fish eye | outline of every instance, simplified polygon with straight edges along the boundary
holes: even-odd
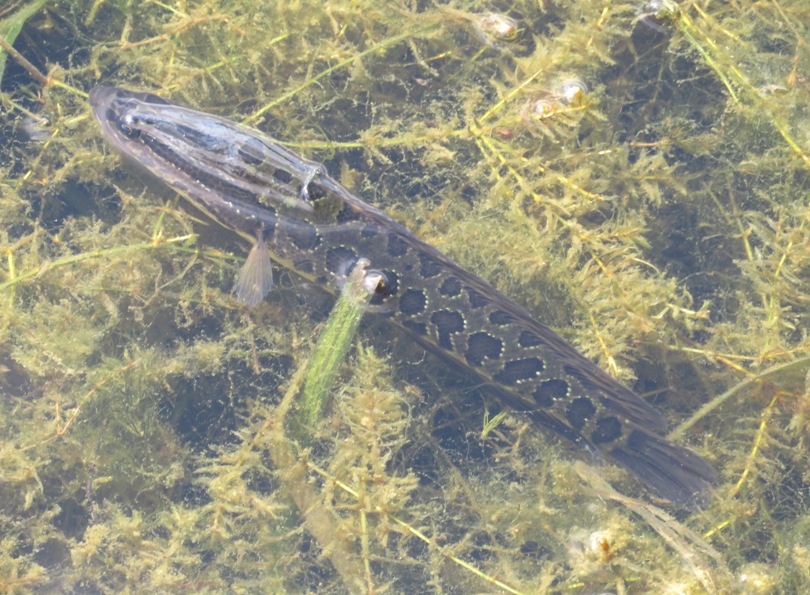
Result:
[[[117,129],[125,136],[130,139],[134,140],[140,138],[140,130],[133,125],[135,123],[131,117],[125,117],[118,121],[117,125]]]

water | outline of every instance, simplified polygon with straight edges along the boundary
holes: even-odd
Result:
[[[286,473],[278,407],[332,301],[295,277],[281,278],[265,304],[246,312],[228,294],[248,245],[132,175],[103,147],[84,98],[61,86],[44,89],[10,60],[3,75],[3,135],[15,140],[2,156],[3,307],[0,513],[3,517],[3,579],[19,592],[116,592],[142,584],[153,590],[373,591],[390,582],[395,593],[497,591],[500,587],[462,567],[451,555],[516,591],[651,592],[682,585],[687,592],[797,592],[808,580],[807,448],[808,163],[807,8],[800,2],[753,6],[645,7],[577,2],[562,7],[518,3],[510,8],[524,30],[515,41],[483,39],[479,18],[495,7],[367,6],[358,3],[294,6],[255,4],[138,7],[138,19],[117,3],[56,8],[31,18],[14,46],[37,66],[78,91],[109,83],[153,91],[224,117],[249,120],[315,162],[324,162],[333,176],[518,301],[666,414],[677,440],[710,459],[722,476],[718,495],[704,513],[664,518],[635,501],[650,497],[629,476],[534,428],[517,413],[500,417],[497,402],[385,325],[368,325],[360,332],[367,348],[354,355],[303,470],[293,455]],[[47,139],[28,141],[23,129],[29,115],[47,119]],[[588,84],[583,95],[566,98],[561,86],[574,77]],[[313,518],[303,522],[291,494],[311,498]]]

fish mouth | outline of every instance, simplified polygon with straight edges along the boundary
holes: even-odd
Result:
[[[128,92],[115,87],[95,87],[90,91],[89,98],[92,113],[104,131],[105,135],[115,138],[119,136],[117,129],[117,125],[120,115],[119,110],[116,109],[116,101],[127,98]]]
[[[110,114],[104,113],[109,109],[111,111],[116,100],[130,98],[132,94],[120,88],[107,86],[94,87],[90,92],[89,97],[89,103],[96,118],[100,121],[110,118]]]
[[[91,106],[95,110],[99,107],[110,104],[109,97],[116,93],[117,87],[101,86],[100,87],[96,87],[91,90],[89,96],[89,102]]]

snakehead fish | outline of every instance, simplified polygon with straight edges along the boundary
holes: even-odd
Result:
[[[627,387],[623,386],[519,305],[373,207],[365,203],[328,175],[324,166],[302,158],[261,133],[225,119],[170,103],[156,95],[103,86],[91,91],[90,104],[108,142],[128,160],[134,161],[224,226],[254,242],[234,289],[237,297],[249,306],[260,302],[272,286],[271,259],[329,291],[335,292],[359,258],[367,258],[383,278],[372,301],[375,311],[386,316],[428,348],[470,370],[514,410],[524,412],[535,421],[624,465],[662,497],[687,508],[705,504],[717,479],[711,466],[694,452],[663,437],[665,422],[659,413]]]

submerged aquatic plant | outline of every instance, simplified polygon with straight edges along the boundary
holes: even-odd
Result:
[[[9,58],[3,73],[3,136],[11,140],[0,164],[0,239],[4,248],[0,298],[0,437],[0,590],[120,591],[135,583],[156,590],[377,592],[566,591],[664,592],[795,591],[808,580],[810,389],[807,327],[810,208],[808,204],[809,7],[802,0],[720,5],[702,2],[465,4],[196,2],[175,5],[110,1],[48,6],[29,19],[14,44],[26,67]],[[308,445],[297,443],[281,422],[300,383],[314,334],[332,304],[328,297],[285,276],[265,303],[246,312],[228,294],[245,249],[239,239],[126,173],[104,149],[88,115],[84,93],[100,82],[158,91],[181,102],[257,125],[305,155],[324,162],[336,178],[535,312],[590,357],[655,403],[672,420],[672,437],[697,449],[720,469],[723,482],[706,512],[677,518],[640,498],[639,488],[616,468],[589,466],[585,456],[505,410],[384,325],[371,321]],[[499,40],[482,39],[481,24],[494,15],[510,19]],[[42,124],[33,138],[25,128],[32,119]]]

